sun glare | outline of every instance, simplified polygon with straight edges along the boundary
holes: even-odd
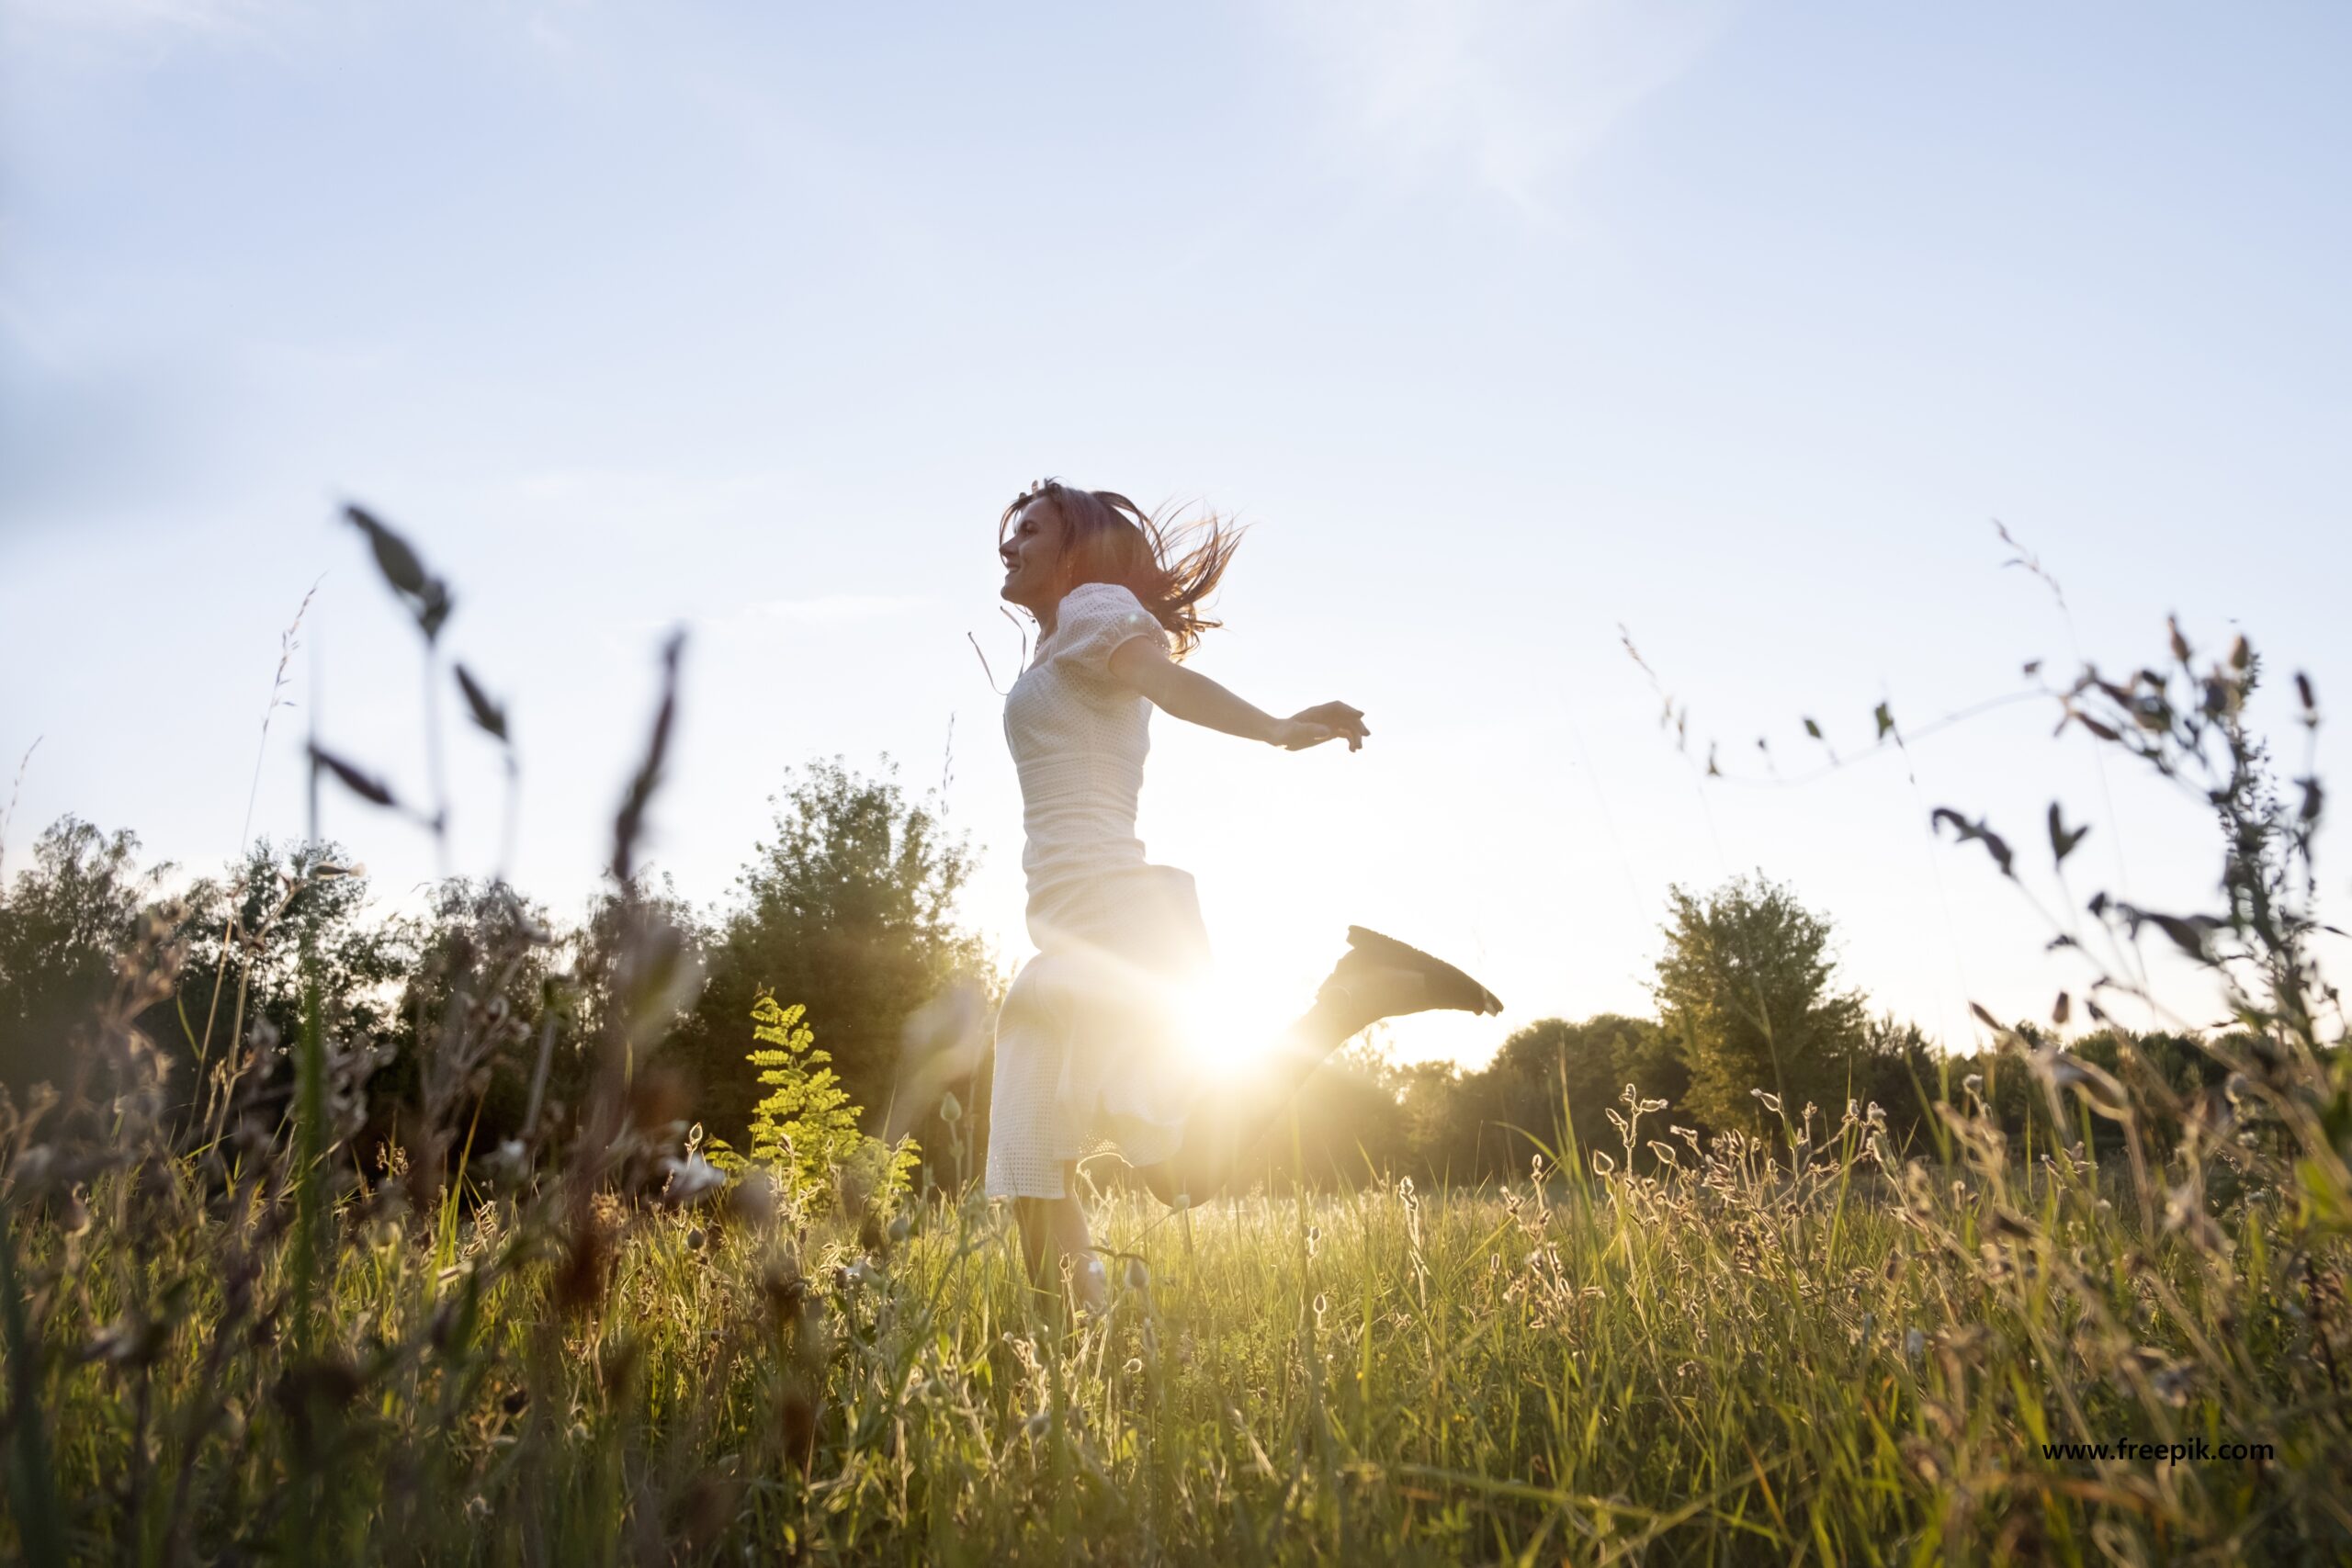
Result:
[[[1279,1033],[1302,1010],[1301,999],[1268,976],[1226,962],[1206,976],[1182,989],[1181,999],[1188,1043],[1202,1066],[1213,1072],[1242,1070],[1264,1059]]]

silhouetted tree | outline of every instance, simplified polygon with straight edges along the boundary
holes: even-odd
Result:
[[[1752,1096],[1758,1089],[1778,1095],[1792,1121],[1808,1101],[1842,1111],[1862,1047],[1865,1013],[1860,997],[1835,989],[1830,923],[1804,908],[1790,890],[1761,877],[1733,879],[1702,899],[1678,886],[1669,890],[1671,915],[1653,988],[1664,1031],[1690,1066],[1689,1110],[1714,1130],[1779,1125]]]
[[[390,1047],[396,1043],[398,987],[415,961],[400,925],[369,918],[370,886],[363,874],[312,876],[315,868],[351,868],[355,863],[340,843],[279,843],[258,840],[218,878],[198,879],[184,894],[184,932],[188,945],[174,997],[141,1021],[152,1038],[191,1069],[200,1057],[208,1073],[233,1056],[236,1039],[288,1042],[299,1032],[302,1001],[301,957],[306,941],[315,957],[327,1036],[349,1044]],[[248,1089],[290,1073],[286,1059],[272,1048],[256,1060]],[[192,1069],[174,1082],[178,1099],[202,1103],[205,1088]]]
[[[155,898],[167,866],[142,872],[136,867],[137,837],[126,829],[109,835],[69,813],[45,829],[33,846],[31,863],[0,889],[0,1082],[17,1094],[35,1082],[68,1085],[82,1067],[76,1053],[82,1032],[114,985],[115,963],[141,910]]]
[[[1622,1093],[1630,1081],[1644,1097],[1670,1098],[1681,1090],[1686,1077],[1657,1045],[1657,1026],[1650,1021],[1605,1013],[1581,1022],[1544,1019],[1514,1032],[1473,1083],[1485,1086],[1477,1096],[1490,1130],[1482,1140],[1482,1173],[1499,1176],[1524,1171],[1541,1139],[1551,1161],[1569,1159],[1570,1147],[1620,1149],[1622,1140],[1607,1118],[1611,1108],[1622,1110]]]

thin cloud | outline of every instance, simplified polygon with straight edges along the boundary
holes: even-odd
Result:
[[[1712,0],[1272,0],[1274,17],[1303,51],[1342,134],[1371,143],[1412,176],[1449,164],[1539,221],[1553,222],[1555,186],[1644,103],[1688,71],[1728,24],[1729,4]]]

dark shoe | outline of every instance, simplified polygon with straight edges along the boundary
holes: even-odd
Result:
[[[1417,972],[1424,977],[1431,1008],[1464,1010],[1483,1015],[1500,1013],[1502,1005],[1490,990],[1458,968],[1416,948],[1361,926],[1350,926],[1347,933],[1352,957],[1385,966]],[[1342,959],[1342,972],[1348,960]]]

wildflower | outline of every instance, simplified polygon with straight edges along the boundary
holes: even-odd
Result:
[[[939,1111],[942,1120],[952,1124],[959,1121],[963,1113],[962,1108],[956,1096],[951,1091],[943,1096]]]
[[[1604,1177],[1614,1173],[1616,1162],[1604,1151],[1597,1149],[1591,1152],[1595,1171]]]
[[[1970,1073],[1963,1079],[1963,1089],[1967,1093],[1981,1098],[1984,1081],[1981,1074]]]
[[[1768,1111],[1776,1115],[1781,1113],[1781,1102],[1778,1096],[1760,1088],[1753,1088],[1751,1091],[1751,1096],[1760,1100]]]

